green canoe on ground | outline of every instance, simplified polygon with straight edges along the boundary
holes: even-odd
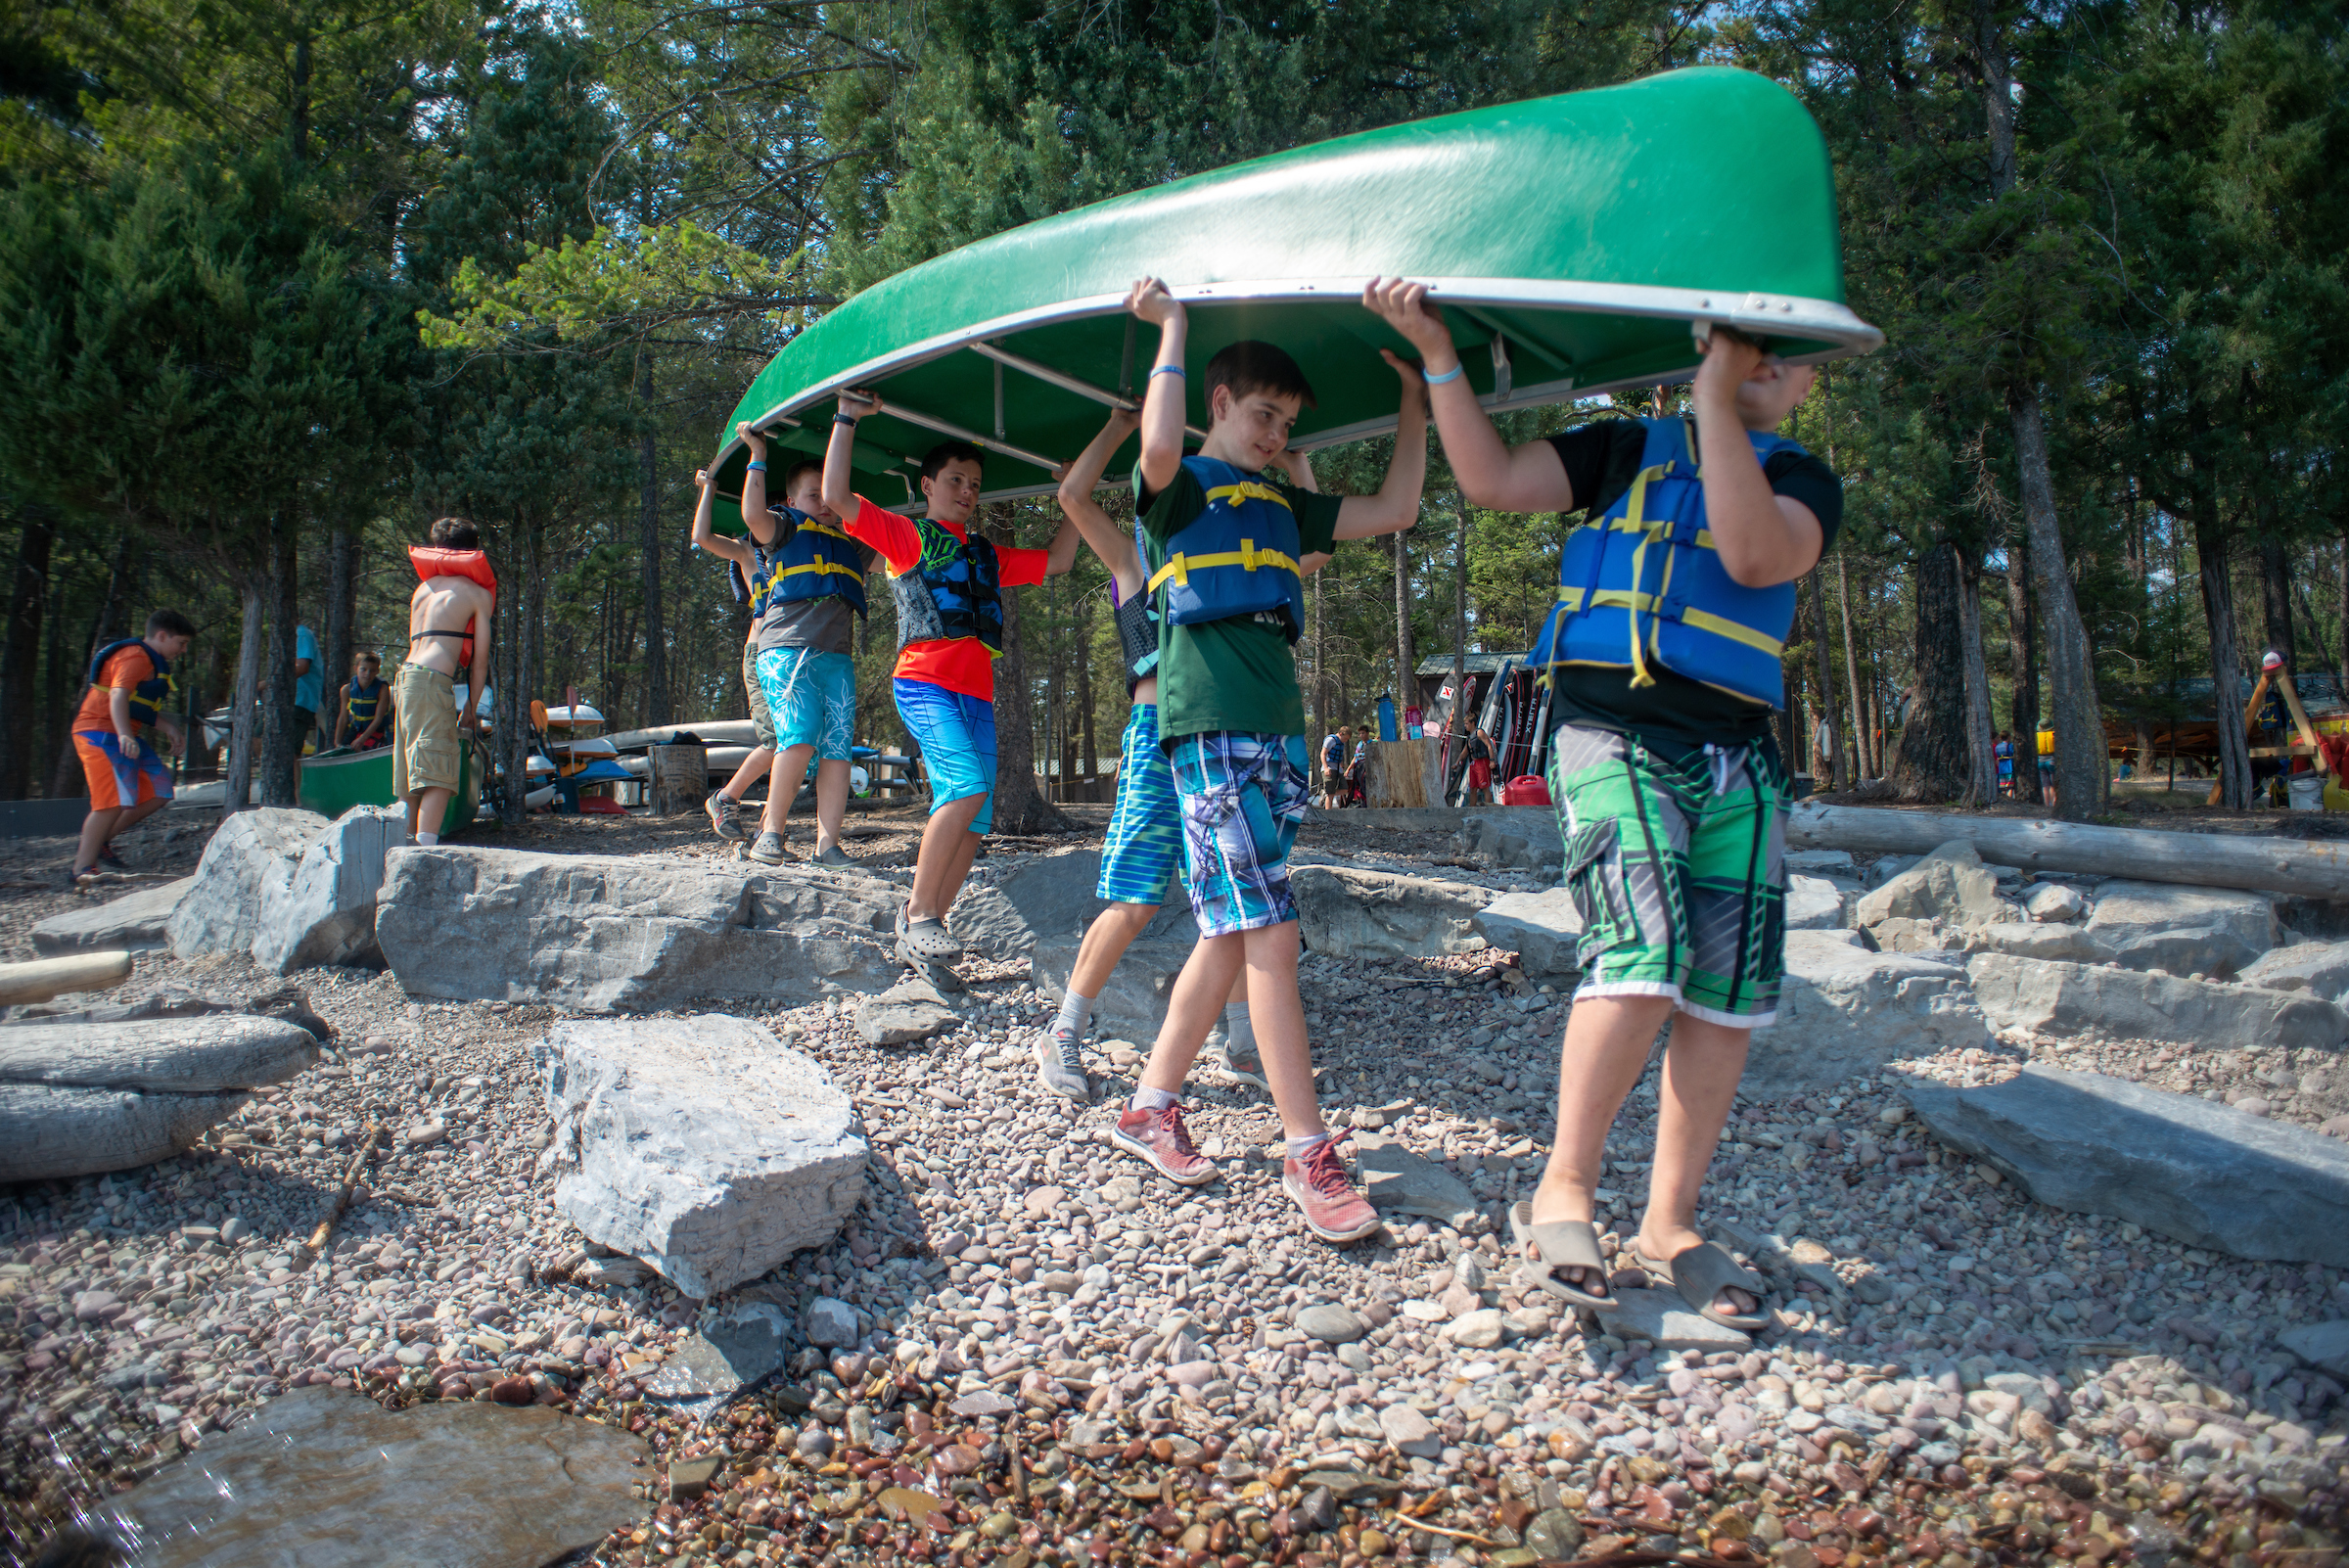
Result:
[[[297,798],[299,806],[335,819],[355,806],[384,806],[400,804],[392,788],[392,751],[389,745],[364,752],[339,747],[302,760]],[[444,815],[441,832],[444,839],[468,832],[479,807],[488,766],[486,751],[478,739],[469,737],[460,748],[459,787]]]
[[[986,447],[988,497],[1042,493],[1101,426],[1105,404],[1133,397],[1156,344],[1122,308],[1132,279],[1159,275],[1189,309],[1190,418],[1205,421],[1201,369],[1217,349],[1243,337],[1270,340],[1297,357],[1319,396],[1296,427],[1299,445],[1317,448],[1392,429],[1398,383],[1376,351],[1408,346],[1358,302],[1373,274],[1423,280],[1446,310],[1479,394],[1493,408],[1522,408],[1687,377],[1697,362],[1691,324],[1719,320],[1768,338],[1787,358],[1812,363],[1874,348],[1882,335],[1845,307],[1831,167],[1820,132],[1795,97],[1770,79],[1734,69],[1695,67],[1618,86],[1437,117],[1316,144],[1114,199],[993,236],[902,272],[850,299],[801,334],[763,369],[727,424],[714,467],[722,492],[737,497],[747,455],[731,434],[735,420],[754,420],[779,447],[774,466],[823,450],[838,391],[874,385],[891,406],[857,432],[858,488],[882,505],[906,506],[922,453],[947,436]]]

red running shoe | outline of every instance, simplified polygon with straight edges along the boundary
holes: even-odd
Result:
[[[1283,1188],[1301,1210],[1309,1229],[1325,1240],[1342,1243],[1359,1239],[1380,1228],[1384,1221],[1350,1180],[1333,1138],[1323,1142],[1301,1162],[1292,1156],[1284,1161]]]
[[[1219,1167],[1196,1151],[1176,1104],[1160,1110],[1151,1111],[1130,1107],[1121,1113],[1111,1134],[1111,1142],[1149,1163],[1170,1180],[1188,1186],[1201,1185],[1218,1178]]]

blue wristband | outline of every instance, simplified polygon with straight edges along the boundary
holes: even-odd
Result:
[[[1179,365],[1161,365],[1153,368],[1149,373],[1150,378],[1165,374],[1171,374],[1188,380],[1183,367]]]
[[[1440,374],[1423,374],[1426,385],[1431,386],[1447,384],[1460,378],[1465,372],[1464,362],[1456,364],[1451,371]]]
[[[766,472],[767,464],[761,459],[750,461],[747,466],[747,471]]]

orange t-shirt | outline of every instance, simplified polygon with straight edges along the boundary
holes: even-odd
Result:
[[[929,639],[906,644],[900,651],[894,676],[931,682],[957,693],[992,703],[993,695],[993,657],[979,638]],[[894,578],[915,570],[921,555],[919,529],[911,519],[880,508],[859,494],[857,515],[844,526],[847,533],[881,553]],[[995,549],[1001,588],[1039,584],[1047,576],[1048,550],[997,545]],[[931,520],[958,539],[967,539],[966,528],[944,520]]]
[[[101,669],[99,681],[89,688],[74,718],[72,729],[78,732],[102,731],[111,733],[115,729],[111,707],[111,692],[115,689],[130,690],[155,675],[154,662],[141,647],[135,645],[115,652]]]

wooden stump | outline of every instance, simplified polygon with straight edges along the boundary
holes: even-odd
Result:
[[[1373,807],[1424,807],[1442,803],[1441,783],[1429,786],[1440,768],[1440,741],[1423,738],[1390,742],[1372,741],[1366,760],[1366,804]]]
[[[658,745],[648,748],[650,777],[646,794],[653,814],[661,816],[680,814],[699,809],[708,794],[708,747],[700,745]]]

